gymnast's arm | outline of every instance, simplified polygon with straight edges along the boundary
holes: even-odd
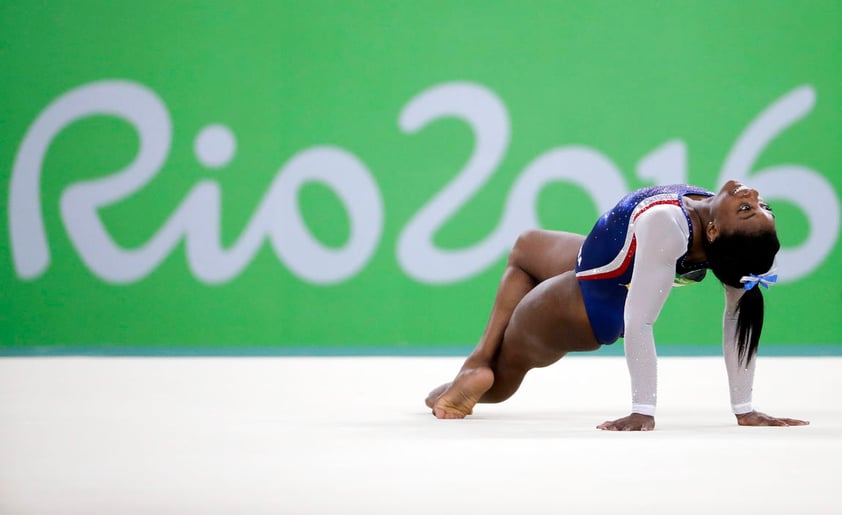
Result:
[[[729,383],[730,398],[733,412],[740,426],[783,426],[806,425],[810,423],[799,419],[773,417],[754,410],[752,404],[752,393],[756,360],[756,355],[749,364],[741,363],[738,356],[737,334],[738,304],[745,290],[725,285],[725,310],[723,316],[723,351]]]
[[[737,334],[738,304],[745,290],[724,285],[725,291],[725,307],[722,326],[723,330],[722,345],[729,384],[730,399],[733,413],[738,417],[752,411],[752,392],[756,359],[752,359],[748,365],[740,364],[738,354]]]
[[[651,207],[635,223],[634,230],[637,246],[632,279],[626,301],[624,315],[625,328],[624,343],[626,359],[631,378],[632,398],[632,414],[624,418],[603,423],[597,428],[612,430],[649,430],[654,428],[657,382],[657,359],[653,331],[653,326],[669,294],[674,280],[676,262],[687,250],[689,232],[684,214],[679,207],[670,205]]]

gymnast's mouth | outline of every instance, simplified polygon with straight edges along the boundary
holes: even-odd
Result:
[[[739,183],[739,184],[736,188],[731,191],[731,195],[736,195],[741,192],[750,190],[751,189],[747,186],[741,183]]]

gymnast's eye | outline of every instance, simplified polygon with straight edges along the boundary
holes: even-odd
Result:
[[[740,205],[738,211],[741,212],[749,211],[751,210],[751,206],[749,204],[745,203],[744,203]]]

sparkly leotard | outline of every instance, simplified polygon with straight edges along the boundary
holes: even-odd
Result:
[[[579,253],[576,272],[591,325],[600,344],[612,344],[624,334],[623,315],[628,289],[632,279],[637,248],[637,239],[635,235],[635,224],[639,218],[656,206],[675,206],[680,209],[686,221],[688,235],[687,250],[693,241],[692,226],[689,216],[683,206],[684,195],[713,196],[711,192],[688,185],[668,185],[641,189],[628,194],[611,210],[600,217],[587,237]],[[675,263],[675,284],[684,284],[700,281],[705,275],[705,263],[687,264],[683,254]]]

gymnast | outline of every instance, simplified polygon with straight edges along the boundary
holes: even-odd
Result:
[[[731,407],[740,426],[784,426],[807,425],[807,421],[769,416],[753,409],[751,399],[757,348],[763,324],[763,297],[761,290],[777,280],[772,266],[780,245],[776,234],[774,214],[757,192],[737,181],[728,181],[717,194],[685,184],[643,188],[626,195],[615,207],[599,218],[588,236],[556,231],[530,230],[521,234],[512,249],[484,333],[453,381],[432,390],[425,403],[439,419],[463,418],[471,414],[476,404],[502,402],[515,393],[529,369],[548,366],[570,352],[595,350],[623,338],[626,359],[631,378],[632,402],[630,415],[598,425],[598,429],[618,431],[647,431],[655,428],[657,372],[653,326],[672,287],[702,281],[708,268],[724,286],[723,351],[729,383]]]

